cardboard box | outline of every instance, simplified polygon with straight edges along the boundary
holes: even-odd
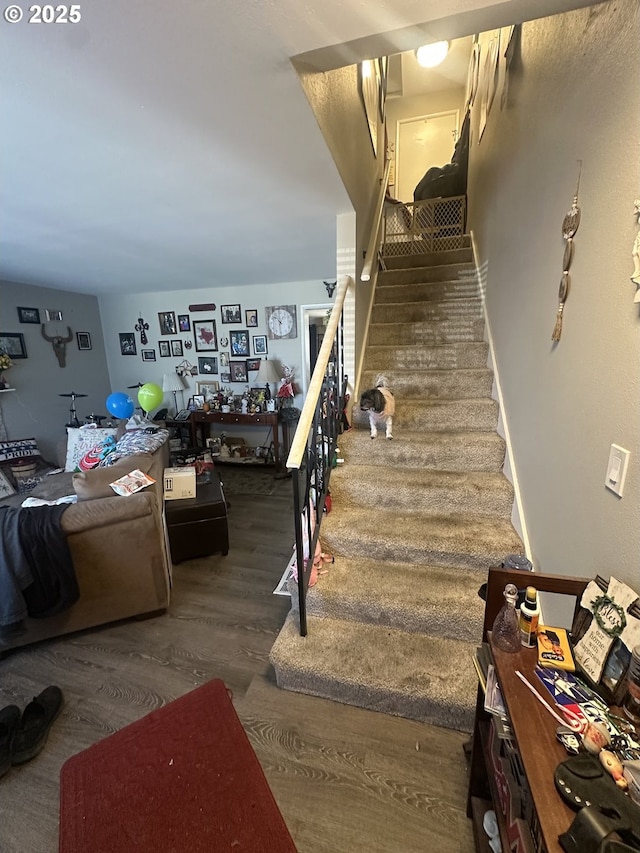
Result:
[[[185,466],[183,467],[173,467],[164,469],[164,499],[169,500],[191,498],[196,497],[196,471],[194,466]]]

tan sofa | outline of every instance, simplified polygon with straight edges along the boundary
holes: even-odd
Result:
[[[137,454],[120,459],[115,465],[75,474],[61,473],[45,477],[43,483],[31,492],[31,496],[51,500],[74,493],[78,494],[78,502],[69,506],[64,512],[61,523],[69,545],[80,592],[80,599],[67,610],[47,618],[27,618],[22,625],[26,630],[0,642],[0,654],[9,649],[127,618],[160,613],[168,607],[170,595],[171,565],[164,522],[163,473],[169,459],[169,446],[166,440],[155,452]],[[156,480],[155,484],[126,497],[116,495],[108,483],[138,467]]]

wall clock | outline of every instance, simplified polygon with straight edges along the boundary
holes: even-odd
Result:
[[[269,339],[274,339],[297,338],[297,328],[296,305],[284,305],[282,306],[274,306],[266,308],[266,317]]]

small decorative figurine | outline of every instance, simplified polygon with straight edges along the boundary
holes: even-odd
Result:
[[[614,780],[616,785],[623,790],[628,789],[628,784],[623,774],[623,765],[614,753],[608,750],[604,749],[599,753],[599,758],[601,763],[607,772],[611,775]]]

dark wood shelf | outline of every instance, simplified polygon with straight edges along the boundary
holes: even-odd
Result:
[[[490,800],[477,797],[471,797],[471,805],[474,835],[477,853],[493,853],[489,844],[489,840],[484,830],[483,823],[484,816],[487,811],[494,809],[493,804]]]

